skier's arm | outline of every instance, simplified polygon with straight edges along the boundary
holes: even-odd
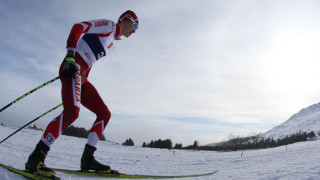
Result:
[[[90,33],[101,34],[101,35],[109,33],[113,31],[112,26],[114,25],[113,22],[105,19],[98,19],[100,20],[84,21],[86,22],[76,23],[72,28],[70,34],[67,41],[67,50],[71,50],[75,51],[77,44],[78,41],[83,33]]]
[[[67,41],[67,49],[69,50],[73,50],[74,52],[78,41],[80,39],[82,32],[83,34],[85,30],[83,25],[81,24],[83,23],[78,23],[76,24],[72,27],[72,28]]]

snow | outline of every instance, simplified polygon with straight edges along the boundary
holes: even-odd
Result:
[[[287,135],[291,135],[299,132],[299,131],[308,133],[312,131],[317,134],[320,130],[320,103],[317,103],[301,110],[297,113],[292,116],[286,121],[285,122],[262,134],[261,137],[268,138],[272,138],[276,139],[283,138]]]
[[[226,179],[241,180],[259,179],[264,180],[280,180],[284,179],[293,180],[316,180],[320,179],[320,165],[319,161],[320,157],[320,141],[310,141],[269,149],[231,152],[197,151],[156,149],[136,147],[128,147],[119,145],[104,141],[100,141],[97,147],[98,149],[94,156],[101,162],[111,165],[112,168],[124,173],[133,174],[170,175],[179,175],[205,173],[218,169],[220,171],[213,175],[201,177],[181,178],[184,180],[210,180],[215,179],[228,180]],[[40,138],[43,132],[29,129],[24,129],[0,145],[0,162],[12,166],[16,168],[23,169],[28,156],[33,150]],[[50,167],[73,169],[79,169],[80,160],[86,139],[71,137],[62,135],[53,145],[46,159],[46,165]],[[27,179],[0,167],[0,180],[18,179],[22,180]],[[64,180],[77,179],[81,180],[90,179],[104,179],[102,178],[90,177],[73,175],[56,172],[56,174]],[[0,141],[16,130],[15,128],[0,126]]]

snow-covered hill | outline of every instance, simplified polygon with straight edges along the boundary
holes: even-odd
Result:
[[[283,123],[264,133],[260,135],[261,137],[268,138],[272,138],[276,139],[285,137],[287,135],[291,135],[300,132],[309,132],[313,131],[317,134],[320,130],[320,103],[318,103],[310,106],[301,110],[297,113],[295,114],[286,121]]]
[[[280,147],[268,149],[232,152],[192,151],[143,148],[139,147],[127,147],[106,142],[99,142],[97,151],[95,155],[98,160],[109,165],[123,173],[162,175],[179,175],[209,172],[219,168],[219,172],[213,175],[202,177],[182,178],[181,180],[256,180],[280,180],[284,179],[297,180],[320,180],[320,166],[319,162],[320,156],[320,141],[309,141],[292,144],[285,147]],[[0,145],[0,162],[18,168],[23,169],[28,156],[34,148],[43,132],[29,129],[24,129]],[[79,168],[80,159],[86,139],[64,136],[63,134],[54,144],[46,159],[46,163],[49,167],[75,169]],[[25,178],[15,174],[5,169],[0,167],[0,180],[26,180]],[[96,180],[104,178],[89,177],[66,174],[57,172],[57,176],[61,177],[64,180],[85,180],[89,179]],[[0,141],[17,129],[0,126]]]

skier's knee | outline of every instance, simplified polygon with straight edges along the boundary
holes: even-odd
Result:
[[[80,108],[76,107],[69,109],[65,109],[64,111],[64,115],[65,117],[63,118],[69,119],[67,120],[71,123],[76,120],[79,116]]]
[[[107,106],[104,106],[104,109],[103,107],[99,114],[97,114],[98,119],[103,119],[105,122],[106,125],[111,117],[111,113],[109,109],[108,110]]]

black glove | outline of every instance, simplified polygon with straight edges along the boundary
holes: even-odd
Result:
[[[61,75],[59,76],[63,78],[70,77],[74,77],[74,76],[77,71],[76,65],[75,62],[75,58],[74,58],[75,56],[74,51],[69,50],[67,53],[65,58],[64,59],[63,69]]]

